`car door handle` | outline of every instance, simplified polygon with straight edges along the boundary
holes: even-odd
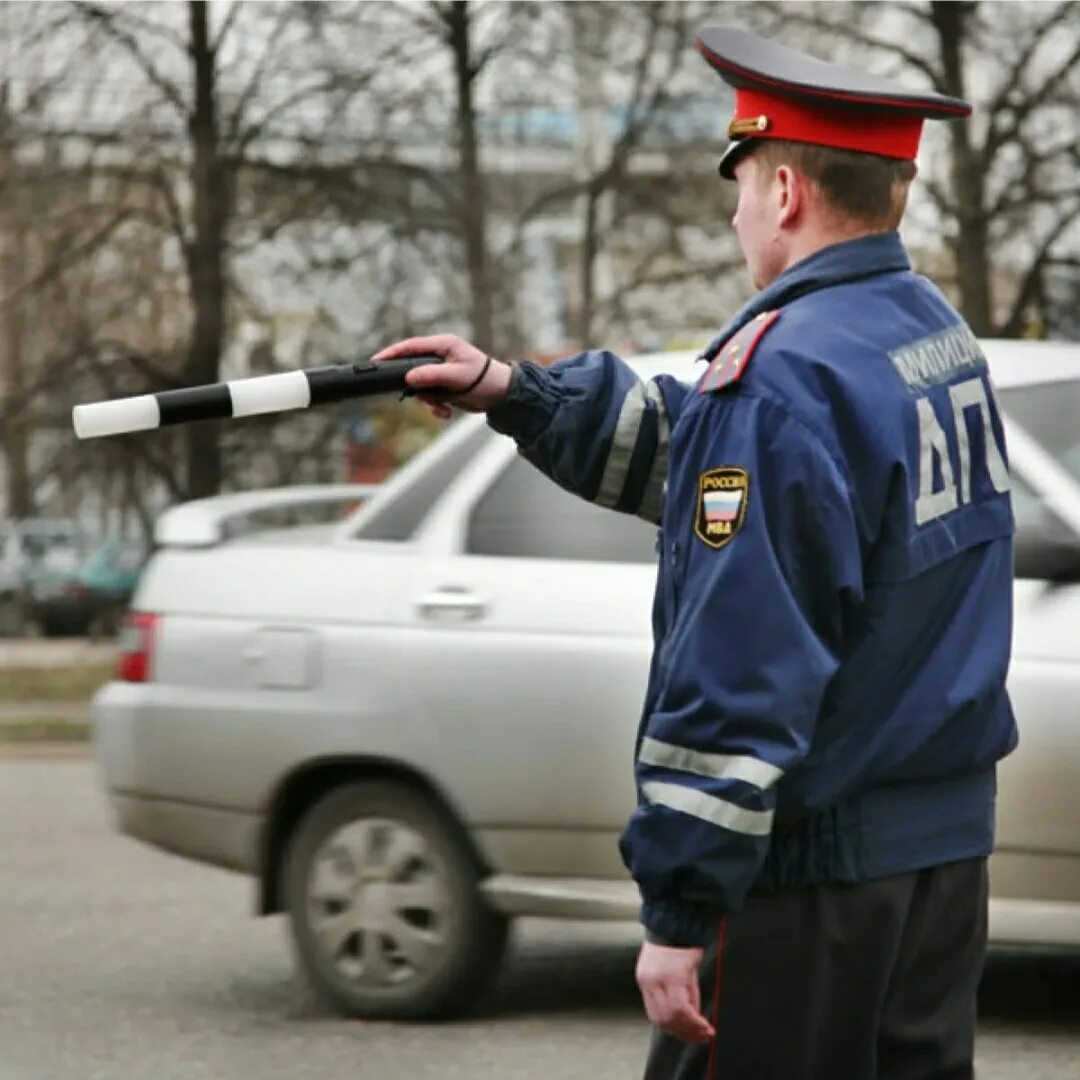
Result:
[[[445,587],[433,591],[419,598],[416,603],[419,612],[426,618],[436,619],[449,616],[465,620],[479,619],[487,612],[487,605],[484,600],[468,589],[453,587]]]

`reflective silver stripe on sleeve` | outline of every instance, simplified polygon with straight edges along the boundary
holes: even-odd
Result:
[[[732,831],[751,836],[766,836],[772,831],[773,811],[756,811],[744,809],[732,803],[693,789],[673,784],[657,782],[647,782],[642,785],[642,793],[648,803],[655,805],[662,805]]]
[[[658,416],[656,451],[643,494],[641,503],[636,512],[638,516],[655,524],[660,524],[663,505],[664,492],[666,481],[671,427],[664,400],[658,385],[655,381],[650,381],[646,391],[648,398],[656,404]]]
[[[772,786],[783,775],[783,770],[771,764],[748,755],[730,755],[700,752],[646,737],[642,742],[638,761],[648,764],[720,780],[740,780],[763,790]]]
[[[597,504],[610,508],[615,508],[623,489],[632,453],[638,437],[646,405],[645,385],[639,380],[627,393],[618,418],[609,455],[602,475],[596,500]]]

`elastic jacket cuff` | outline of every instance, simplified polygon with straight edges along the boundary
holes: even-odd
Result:
[[[691,905],[685,905],[666,902],[646,902],[641,909],[641,921],[646,928],[646,941],[671,947],[703,947],[715,940],[723,913],[717,910]]]
[[[493,430],[513,438],[522,446],[529,446],[539,438],[551,423],[559,404],[559,397],[546,370],[540,365],[530,361],[519,361],[511,364],[511,376],[506,398],[487,413],[487,422]]]

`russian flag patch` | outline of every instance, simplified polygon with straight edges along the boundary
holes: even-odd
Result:
[[[718,549],[729,543],[744,524],[749,496],[749,477],[746,470],[732,466],[725,466],[707,470],[699,476],[695,530],[696,535],[709,546]]]

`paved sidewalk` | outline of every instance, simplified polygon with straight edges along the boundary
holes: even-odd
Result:
[[[19,698],[8,697],[0,701],[0,745],[5,755],[36,744],[44,749],[53,745],[85,746],[90,737],[91,705],[89,696],[75,700]],[[0,669],[35,668],[44,670],[108,665],[116,656],[117,648],[115,641],[96,642],[83,638],[0,638]]]
[[[15,701],[0,702],[0,727],[33,718],[54,718],[58,720],[90,722],[90,701],[67,701],[45,700],[41,701],[21,700]]]
[[[95,642],[85,638],[0,638],[0,668],[47,667],[61,667],[112,662],[117,653],[116,641]]]
[[[90,702],[48,701],[19,701],[0,704],[0,757],[7,757],[14,753],[22,754],[35,747],[49,756],[58,751],[68,754],[63,748],[74,749],[84,754],[88,751],[92,735]]]

